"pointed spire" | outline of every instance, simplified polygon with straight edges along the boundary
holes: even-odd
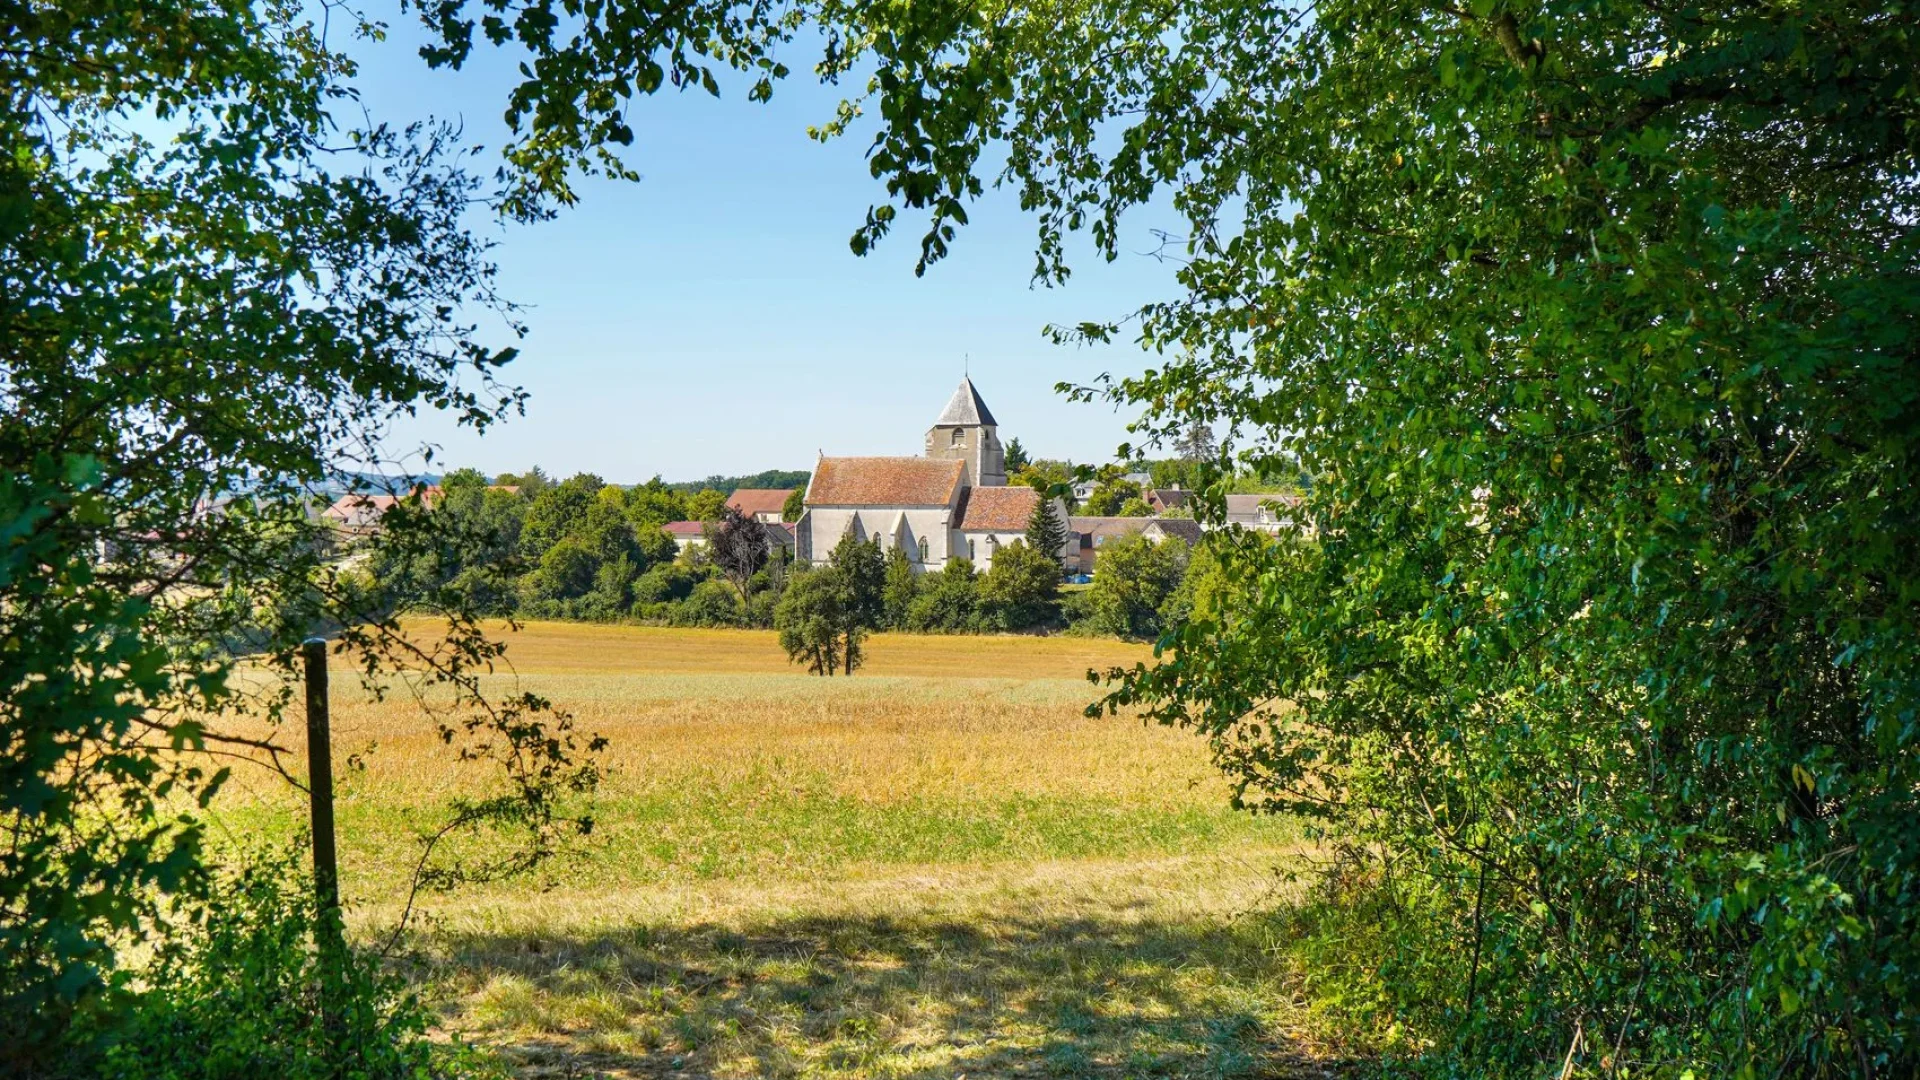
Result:
[[[976,425],[997,426],[997,422],[971,382],[970,377],[965,377],[938,419],[935,425]]]

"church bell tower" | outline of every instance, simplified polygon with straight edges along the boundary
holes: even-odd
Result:
[[[970,485],[983,487],[1005,486],[1007,482],[1003,448],[998,438],[996,421],[969,378],[964,379],[927,435],[926,457],[940,459],[959,459],[967,462]]]

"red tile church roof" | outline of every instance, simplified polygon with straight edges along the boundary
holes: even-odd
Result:
[[[960,460],[901,457],[853,458],[822,458],[818,460],[806,497],[807,505],[852,506],[930,506],[951,504],[960,488],[965,463]]]
[[[1017,485],[1001,487],[977,487],[970,490],[963,505],[956,528],[965,531],[987,531],[1004,532],[1025,530],[1040,500],[1040,493],[1031,487]]]

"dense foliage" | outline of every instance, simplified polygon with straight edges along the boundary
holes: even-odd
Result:
[[[221,872],[214,884],[220,902],[189,913],[182,933],[164,940],[136,992],[113,1008],[93,1008],[81,1019],[81,1051],[67,1066],[69,1073],[109,1080],[215,1080],[268,1076],[290,1080],[329,1080],[344,1076],[376,1080],[430,1080],[498,1075],[465,1048],[437,1046],[426,1036],[434,1017],[374,955],[350,954],[337,970],[324,970],[310,944],[320,915],[313,910],[310,881],[296,870],[297,852],[250,856],[246,863]],[[330,982],[337,1011],[330,1015],[320,1008],[320,986]]]
[[[868,161],[887,191],[853,238],[864,252],[907,210],[926,214],[921,268],[945,255],[986,182],[1008,182],[1039,218],[1038,275],[1062,279],[1074,230],[1114,257],[1127,213],[1172,204],[1182,293],[1138,313],[1139,340],[1174,359],[1109,391],[1146,409],[1141,430],[1164,441],[1210,423],[1227,454],[1306,473],[1323,545],[1244,544],[1222,562],[1236,599],[1174,633],[1169,663],[1129,677],[1114,700],[1208,732],[1250,804],[1314,815],[1354,856],[1341,887],[1378,900],[1370,954],[1316,972],[1357,1030],[1400,1032],[1406,1053],[1480,1074],[1908,1074],[1920,1056],[1920,860],[1916,496],[1920,52],[1911,0],[1665,5],[1607,0],[1447,3],[1120,0],[993,7],[827,0],[794,8],[729,7],[739,21],[670,57],[675,81],[709,60],[763,72],[762,96],[800,16],[828,27],[824,75],[871,74],[823,135],[872,130]],[[538,58],[593,78],[527,78],[526,146],[563,161],[608,142],[619,99],[599,93],[632,62],[593,35],[535,39]],[[592,28],[635,18],[642,5],[610,2]],[[531,19],[549,0],[503,5]]]
[[[1175,633],[1170,663],[1129,677],[1113,700],[1207,732],[1251,805],[1312,815],[1352,853],[1343,896],[1378,895],[1364,957],[1311,972],[1357,1031],[1401,1031],[1400,1049],[1483,1074],[1532,1075],[1555,1066],[1640,1074],[1904,1074],[1920,1056],[1920,908],[1914,451],[1919,423],[1915,10],[1903,3],[1693,7],[1552,3],[1521,6],[1316,5],[1313,16],[1236,4],[1105,4],[937,31],[940,41],[883,47],[926,63],[880,81],[944,119],[968,95],[980,142],[1006,136],[1013,169],[1051,226],[1091,218],[1108,244],[1121,210],[1169,183],[1191,224],[1184,300],[1145,312],[1144,340],[1184,350],[1164,369],[1114,387],[1172,431],[1196,417],[1224,419],[1244,451],[1294,450],[1312,476],[1323,545],[1244,544],[1229,562],[1238,602]],[[881,146],[955,148],[940,120],[894,111]],[[901,152],[887,163],[936,184],[964,170]]]
[[[784,627],[777,612],[796,574],[778,533],[725,506],[726,494],[708,489],[701,501],[719,510],[698,541],[679,546],[661,527],[692,508],[693,500],[656,481],[626,489],[585,473],[555,483],[539,472],[488,479],[469,468],[446,473],[438,500],[416,512],[432,523],[430,543],[376,545],[367,564],[376,592],[416,610],[460,606],[493,614],[710,627]],[[963,559],[941,571],[922,573],[901,550],[844,536],[829,555],[838,586],[848,588],[846,611],[804,617],[816,628],[834,626],[841,665],[860,648],[846,641],[847,628],[942,633],[1071,631],[1150,639],[1167,626],[1189,558],[1184,543],[1118,543],[1088,593],[1063,596],[1061,563],[1039,552],[1061,550],[1068,526],[1045,500],[1029,525],[1028,539],[1001,548],[984,574]],[[806,588],[807,605],[826,605],[830,590],[817,580]],[[813,644],[795,646],[809,665],[820,654]],[[810,643],[826,630],[802,636]]]
[[[350,65],[298,5],[207,0],[26,0],[0,13],[0,545],[0,1073],[19,1075],[75,1066],[64,1049],[78,1014],[129,1003],[126,962],[187,932],[177,915],[208,887],[203,821],[192,808],[216,796],[231,759],[270,761],[293,747],[271,726],[292,699],[290,649],[308,634],[330,631],[371,679],[404,665],[450,690],[433,696],[451,758],[498,767],[485,799],[450,810],[461,823],[520,832],[536,860],[573,819],[558,797],[591,786],[596,774],[576,756],[588,744],[537,697],[483,698],[476,675],[498,655],[466,607],[448,606],[445,637],[398,634],[391,601],[328,562],[312,493],[373,467],[393,416],[429,407],[480,429],[518,409],[520,393],[493,380],[514,349],[476,333],[465,319],[498,310],[484,244],[463,222],[479,191],[449,125],[379,125],[351,102]],[[403,507],[388,534],[392,545],[426,546]],[[432,867],[450,880],[483,870],[442,862]],[[246,656],[255,676],[231,677]]]

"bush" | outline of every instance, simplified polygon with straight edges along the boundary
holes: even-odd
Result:
[[[978,592],[979,610],[978,621],[983,627],[1007,631],[1016,631],[1054,624],[1059,618],[1059,589],[1062,573],[1059,560],[1016,541],[997,552],[987,573],[979,579]]]
[[[382,973],[377,958],[349,952],[339,974],[335,1030],[328,1031],[320,1021],[318,991],[323,973],[311,943],[316,921],[308,881],[295,870],[295,858],[290,853],[264,860],[226,876],[219,901],[178,924],[185,932],[161,945],[138,992],[98,999],[76,1027],[76,1054],[69,1066],[73,1073],[113,1080],[335,1080],[416,1080],[478,1075],[485,1071],[477,1058],[463,1050],[439,1052],[425,1036],[432,1017],[395,977]]]
[[[673,607],[675,625],[702,627],[728,627],[742,625],[745,613],[738,593],[730,583],[718,578],[711,578],[696,585],[687,599]]]
[[[913,603],[920,596],[921,585],[920,575],[913,567],[904,550],[896,546],[888,551],[885,563],[882,596],[882,625],[894,629],[905,629],[909,626]]]
[[[773,589],[765,589],[752,594],[746,608],[745,621],[748,626],[761,629],[773,628],[776,608],[781,594]]]
[[[1103,545],[1099,550],[1092,584],[1080,606],[1084,613],[1083,630],[1126,638],[1155,639],[1170,623],[1164,610],[1180,586],[1190,554],[1189,546],[1177,539],[1165,539],[1157,544],[1136,533]]]
[[[914,631],[960,633],[977,629],[978,601],[977,579],[972,563],[964,558],[951,559],[941,572],[923,575],[920,591],[909,609],[907,626]]]
[[[630,591],[635,604],[659,605],[683,600],[691,595],[700,577],[686,566],[669,562],[651,567],[634,581]]]

